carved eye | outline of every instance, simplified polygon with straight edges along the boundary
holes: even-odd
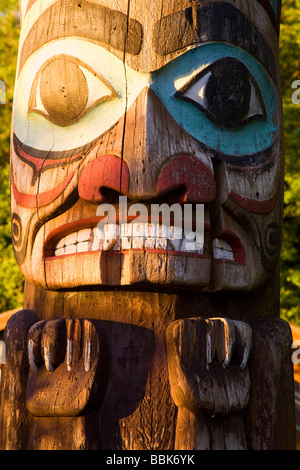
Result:
[[[96,73],[89,67],[73,57],[67,56],[57,56],[42,67],[36,77],[32,87],[29,102],[29,111],[40,114],[56,125],[64,127],[71,125],[77,122],[98,104],[112,98],[117,97],[116,93],[106,80]]]
[[[246,67],[239,60],[232,58],[224,58],[207,67],[203,70],[176,92],[175,96],[181,99],[192,103],[201,109],[212,122],[221,128],[230,129],[239,127],[251,120],[262,118],[266,118],[266,113],[262,97],[260,91],[256,82]]]

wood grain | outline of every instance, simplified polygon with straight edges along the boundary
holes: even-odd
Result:
[[[279,317],[279,263],[283,199],[283,169],[282,124],[278,52],[278,22],[268,2],[232,0],[200,4],[191,0],[112,0],[50,1],[22,3],[22,23],[12,135],[12,232],[16,259],[26,279],[23,311],[10,318],[5,333],[7,356],[1,388],[1,449],[195,450],[200,449],[291,449],[294,445],[293,382],[289,328]],[[92,252],[89,238],[77,253],[81,231],[93,232],[99,222],[98,204],[110,203],[118,211],[118,196],[126,196],[130,208],[139,203],[149,208],[151,204],[205,204],[205,236],[203,254],[172,250],[150,237],[142,249],[137,236],[131,249],[113,250],[116,237],[112,237]]]

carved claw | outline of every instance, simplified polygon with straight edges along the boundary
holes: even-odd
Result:
[[[234,324],[236,328],[237,334],[239,337],[239,341],[241,345],[243,352],[243,357],[241,362],[240,367],[243,371],[245,369],[248,363],[249,358],[252,346],[252,331],[251,327],[247,324],[243,322],[235,321]]]
[[[34,343],[32,339],[29,339],[28,342],[28,354],[29,364],[31,368],[34,372],[37,372],[38,370],[38,368],[35,362],[34,351]]]
[[[249,400],[250,378],[247,367],[252,341],[252,331],[249,325],[242,322],[223,318],[191,318],[176,321],[168,327],[166,336],[169,373],[172,397],[177,406],[186,408],[197,413],[204,411],[212,416],[225,416],[245,408]]]
[[[233,354],[235,343],[235,330],[234,326],[231,322],[224,319],[219,320],[222,322],[224,326],[224,330],[225,348],[224,347],[225,353],[225,357],[223,363],[223,368],[227,368],[231,361],[232,356]]]
[[[42,329],[45,322],[43,321],[39,321],[32,326],[29,331],[28,336],[28,356],[29,364],[31,368],[34,372],[37,372],[39,366],[42,362],[41,346],[41,341]]]
[[[67,340],[66,363],[67,365],[67,370],[70,371],[71,371],[72,365],[72,341],[69,337]]]
[[[44,361],[46,367],[49,372],[53,372],[54,370],[54,368],[51,359],[50,348],[49,346],[45,346],[43,349],[43,353]]]
[[[26,408],[33,416],[60,416],[67,417],[80,415],[86,410],[88,405],[92,407],[98,407],[107,383],[108,371],[108,358],[105,337],[100,325],[100,321],[79,319],[61,319],[41,322],[33,326],[28,335],[28,357],[31,371],[28,376],[26,398]],[[103,345],[100,353],[100,338]],[[58,393],[58,390],[63,390],[63,393]],[[47,393],[43,393],[47,387]]]
[[[66,357],[67,371],[71,371],[73,366],[79,361],[80,355],[81,331],[81,324],[80,320],[66,319],[67,339]]]
[[[44,323],[42,331],[41,340],[41,346],[43,354],[43,359],[47,370],[52,373],[55,369],[64,359],[64,349],[63,345],[65,344],[66,336],[66,326],[64,320],[52,320]]]
[[[216,356],[224,368],[227,368],[230,363],[234,350],[235,343],[236,337],[234,324],[229,320],[222,318],[214,318],[206,321],[207,323],[206,346],[207,364],[211,364]]]
[[[91,357],[90,359],[91,351],[91,343],[89,339],[87,339],[85,343],[85,370],[87,373],[90,369],[91,363]]]
[[[87,320],[83,320],[83,336],[85,348],[84,349],[84,357],[85,371],[87,372],[90,370],[91,366],[99,352],[100,348],[100,343],[98,334],[96,334],[96,331],[91,322]]]
[[[207,365],[211,364],[216,356],[217,356],[219,362],[224,369],[228,368],[235,350],[237,343],[241,343],[237,346],[243,350],[243,357],[240,366],[243,371],[247,365],[252,344],[252,331],[249,325],[243,322],[221,318],[213,318],[205,321],[207,322],[206,345]]]
[[[39,371],[39,367],[43,364],[50,373],[53,373],[57,366],[65,362],[67,371],[71,372],[74,367],[82,360],[83,367],[86,372],[89,372],[99,352],[99,339],[98,334],[93,324],[89,320],[69,319],[64,320],[60,320],[40,321],[32,326],[28,335],[28,358],[30,367],[35,374]]]

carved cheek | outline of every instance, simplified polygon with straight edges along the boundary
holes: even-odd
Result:
[[[21,151],[19,152],[24,158],[23,162],[13,151],[12,160],[12,172],[11,185],[13,198],[16,204],[22,208],[31,209],[38,209],[51,204],[61,196],[67,188],[71,192],[70,183],[76,174],[80,158],[75,158],[73,163],[71,159],[63,164],[59,165],[57,161],[46,161],[32,157]],[[55,168],[50,168],[52,164]]]
[[[272,148],[268,159],[262,163],[255,166],[242,168],[237,166],[227,165],[226,169],[227,183],[227,195],[243,209],[256,214],[268,214],[276,207],[282,189],[283,167],[283,160],[280,142],[276,142]]]

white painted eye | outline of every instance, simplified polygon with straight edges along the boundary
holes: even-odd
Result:
[[[32,87],[29,102],[29,111],[40,114],[53,123],[61,127],[69,126],[77,122],[98,104],[117,97],[117,94],[107,81],[89,67],[73,57],[67,56],[58,56],[53,58],[39,70]]]
[[[239,60],[231,58],[224,58],[207,67],[198,74],[190,81],[186,82],[174,95],[181,99],[189,102],[201,109],[213,123],[223,128],[231,129],[236,128],[252,120],[266,117],[263,101],[258,85],[246,67]]]
[[[210,72],[209,72],[199,78],[190,85],[187,88],[185,84],[184,91],[181,92],[179,89],[179,93],[181,93],[180,98],[188,100],[195,104],[205,108],[205,88],[207,84],[209,78],[211,74]]]

